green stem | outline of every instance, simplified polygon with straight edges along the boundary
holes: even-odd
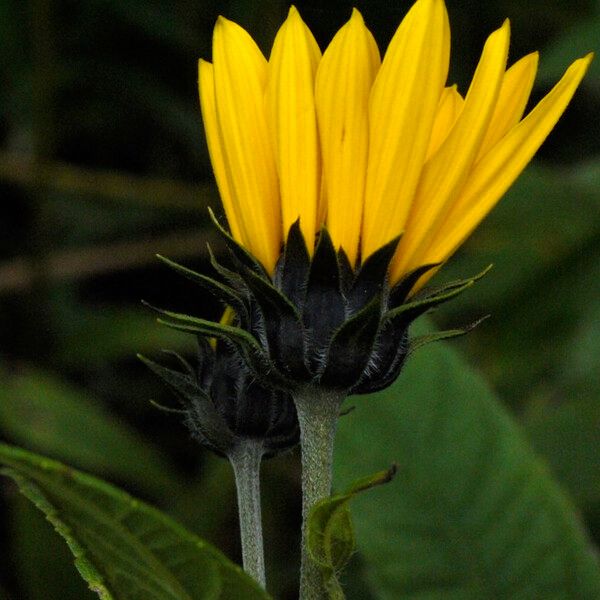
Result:
[[[323,498],[328,497],[331,493],[334,439],[340,407],[345,395],[339,392],[314,388],[307,388],[293,396],[299,418],[302,462],[302,492],[303,496],[302,509],[302,547],[300,589],[300,600],[322,600],[327,598],[320,571],[315,563],[310,558],[307,545],[308,529],[308,516],[314,505]]]
[[[244,570],[250,575],[265,589],[266,584],[263,541],[261,511],[260,486],[260,468],[264,451],[262,442],[254,440],[248,440],[239,444],[230,452],[228,457],[233,468],[237,491],[242,552]]]

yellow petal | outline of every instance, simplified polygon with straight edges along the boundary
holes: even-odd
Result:
[[[494,113],[478,154],[476,162],[490,150],[496,142],[502,138],[521,118],[523,114],[533,86],[538,64],[538,53],[534,52],[524,57],[511,66],[505,73]]]
[[[356,262],[360,237],[368,147],[368,103],[371,87],[380,63],[379,51],[373,37],[365,25],[360,13],[354,8],[351,18],[335,35],[324,54],[317,71],[315,95],[323,164],[323,175],[328,206],[327,215],[327,228],[336,247],[343,247],[352,265]]]
[[[523,170],[546,138],[568,105],[574,93],[586,72],[593,55],[589,54],[573,63],[555,86],[519,124],[513,127],[475,167],[443,229],[439,231],[432,246],[424,258],[425,262],[434,261],[445,261],[463,242],[490,211]]]
[[[229,170],[230,194],[235,199],[233,211],[249,250],[261,261],[268,270],[272,271],[280,252],[281,236],[281,225],[276,168],[268,132],[264,104],[264,91],[267,67],[266,60],[248,33],[236,24],[219,16],[213,35],[213,65],[216,114],[223,159]]]
[[[362,256],[366,257],[403,230],[425,157],[437,106],[446,79],[449,59],[450,31],[444,0],[417,0],[403,20],[391,41],[372,89],[369,108],[370,130],[369,150],[362,234]]]
[[[319,199],[317,209],[317,214],[316,229],[320,230],[323,225],[325,224],[327,216],[327,194],[326,190],[325,181],[323,177],[321,177],[321,182]]]
[[[199,92],[202,116],[209,153],[221,199],[229,225],[230,231],[235,239],[247,247],[248,241],[240,223],[240,208],[232,191],[231,173],[224,156],[222,141],[219,134],[215,101],[213,65],[203,60],[199,60],[198,66],[199,78]]]
[[[308,249],[313,252],[320,185],[320,167],[318,137],[314,96],[314,79],[320,55],[320,50],[310,31],[301,18],[297,10],[292,5],[287,19],[279,30],[274,42],[270,56],[265,100],[279,177],[283,233],[285,237],[291,225],[299,218]]]
[[[457,89],[457,85],[452,86],[445,88],[441,96],[437,110],[430,138],[428,150],[426,156],[426,161],[436,152],[448,135],[462,109],[464,101]]]
[[[436,230],[443,221],[452,203],[467,177],[477,153],[495,107],[505,69],[510,32],[509,24],[507,20],[502,27],[490,35],[485,45],[461,112],[453,128],[439,149],[425,165],[412,208],[406,224],[406,232],[401,241],[391,269],[392,281],[396,280],[405,272],[421,264],[421,255],[428,246]]]

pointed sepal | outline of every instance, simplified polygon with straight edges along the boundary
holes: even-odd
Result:
[[[310,332],[308,353],[311,358],[311,368],[317,369],[318,365],[314,359],[327,348],[332,334],[344,321],[346,317],[346,303],[342,294],[339,268],[337,254],[327,230],[323,228],[320,233],[319,238],[311,264],[307,289],[306,300],[303,313],[303,319],[306,329]]]
[[[286,243],[283,252],[275,270],[274,281],[276,287],[301,311],[304,304],[307,289],[310,266],[310,257],[305,240],[300,228],[299,218],[292,225],[289,230]]]
[[[139,359],[162,380],[182,399],[182,403],[186,406],[186,422],[195,434],[199,436],[214,449],[224,454],[229,450],[234,442],[235,437],[218,411],[210,398],[189,375],[177,371],[163,366],[141,355],[137,355]]]
[[[449,283],[434,290],[424,290],[412,300],[388,311],[384,316],[384,321],[388,321],[392,322],[394,327],[399,327],[406,326],[430,309],[454,298],[470,287],[490,270],[491,266],[475,276],[467,279]]]
[[[345,322],[334,334],[330,343],[323,366],[324,369],[319,379],[320,385],[326,388],[340,389],[344,390],[351,389],[360,379],[362,374],[367,368],[372,355],[381,321],[381,297],[376,297],[363,309]]]
[[[442,263],[429,263],[421,266],[409,272],[397,283],[391,289],[389,297],[389,305],[393,308],[405,302],[411,291],[418,281],[422,276],[440,265]]]
[[[276,369],[265,350],[254,336],[240,327],[232,326],[162,309],[151,307],[168,319],[158,319],[159,323],[176,330],[198,334],[208,337],[213,337],[233,344],[239,351],[246,362],[250,365],[257,376],[278,386],[289,387],[289,381]]]
[[[260,277],[250,270],[242,268],[240,273],[262,312],[265,332],[269,348],[269,354],[279,370],[293,378],[305,378],[310,375],[305,361],[305,333],[300,314],[291,301],[271,284]]]
[[[408,353],[411,354],[420,348],[431,343],[439,341],[451,339],[463,336],[473,330],[489,317],[489,314],[464,327],[436,332],[415,337],[410,340]]]
[[[398,236],[380,248],[368,257],[360,267],[356,275],[352,286],[348,293],[348,300],[351,313],[354,313],[362,308],[374,297],[382,293],[386,284],[387,275],[390,263],[395,253],[401,236]]]
[[[232,237],[221,225],[210,207],[208,209],[210,217],[230,252],[243,264],[248,268],[252,269],[258,274],[267,279],[270,278],[269,277],[263,265],[247,250]]]
[[[198,284],[208,291],[226,306],[231,306],[236,313],[243,319],[248,320],[247,310],[241,297],[233,288],[205,275],[196,272],[169,259],[161,255],[156,256],[166,265],[191,281]]]

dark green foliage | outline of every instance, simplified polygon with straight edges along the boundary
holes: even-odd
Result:
[[[269,599],[268,595],[249,577],[217,550],[158,511],[105,483],[61,464],[10,446],[0,445],[0,464],[4,467],[2,471],[16,482],[21,492],[37,506],[69,545],[77,568],[92,590],[103,600],[197,600],[217,598],[222,600],[253,599]]]
[[[356,409],[341,420],[337,442],[337,465],[338,487],[354,479],[357,472],[378,469],[393,459],[398,465],[398,472],[393,484],[360,496],[352,504],[352,516],[356,529],[357,545],[365,562],[365,571],[377,598],[393,600],[455,598],[461,600],[532,600],[538,598],[592,600],[600,596],[600,570],[597,557],[569,500],[554,482],[545,467],[484,382],[455,352],[441,344],[433,344],[415,354],[395,384],[364,402],[356,402]]]

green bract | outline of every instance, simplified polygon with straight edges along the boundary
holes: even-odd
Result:
[[[221,455],[227,456],[246,440],[255,440],[260,443],[264,456],[271,456],[295,446],[298,442],[299,432],[295,409],[291,398],[283,392],[267,389],[261,385],[243,364],[236,349],[221,341],[213,347],[206,338],[198,337],[198,365],[195,369],[177,354],[171,352],[179,361],[184,370],[180,371],[163,366],[140,356],[144,363],[160,377],[176,393],[182,404],[185,423],[199,442]]]
[[[229,250],[225,261],[220,262],[212,255],[212,263],[218,278],[197,274],[168,261],[169,264],[206,288],[236,313],[232,326],[168,311],[160,311],[168,319],[162,321],[174,328],[224,340],[236,347],[247,366],[264,385],[291,392],[309,385],[356,394],[370,393],[388,387],[398,375],[412,346],[424,340],[409,340],[408,330],[411,322],[429,309],[456,296],[469,287],[482,275],[448,284],[438,288],[426,288],[411,297],[411,291],[421,276],[437,266],[433,264],[420,267],[391,287],[388,278],[389,265],[399,241],[399,237],[381,248],[355,269],[351,266],[343,250],[336,250],[326,229],[321,230],[314,254],[310,257],[297,221],[292,225],[272,278],[253,256],[232,238],[215,220],[216,225]],[[443,332],[442,337],[451,337],[465,333],[469,328]]]

